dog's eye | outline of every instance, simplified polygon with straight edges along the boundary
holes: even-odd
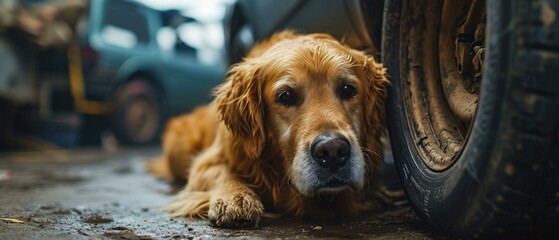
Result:
[[[298,98],[295,93],[291,90],[285,90],[278,95],[276,101],[281,104],[287,106],[293,106],[297,104],[298,100]]]
[[[338,91],[339,93],[340,98],[344,100],[350,99],[354,96],[355,96],[357,92],[355,86],[345,83],[341,85]]]

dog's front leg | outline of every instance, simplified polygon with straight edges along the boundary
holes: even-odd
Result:
[[[210,221],[219,227],[231,228],[238,227],[247,227],[258,226],[264,208],[259,198],[251,189],[235,178],[231,177],[220,184],[212,191],[208,215]]]
[[[206,216],[217,226],[226,228],[256,226],[259,224],[264,208],[258,196],[240,180],[233,173],[223,158],[219,144],[213,146],[197,158],[192,167],[187,186],[179,196],[185,196],[178,200],[177,209],[190,209],[183,215],[190,216]],[[200,193],[204,193],[208,198],[206,203],[192,203],[193,198],[189,197]],[[195,213],[189,212],[191,208],[183,208],[190,205],[201,206],[206,205],[208,208],[196,208],[199,210],[207,210],[207,213]]]

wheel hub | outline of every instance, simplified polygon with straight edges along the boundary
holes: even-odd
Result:
[[[128,130],[132,136],[137,139],[143,141],[149,139],[157,129],[158,119],[156,110],[152,104],[148,101],[144,99],[137,99],[130,107],[126,114],[126,118],[127,126]]]

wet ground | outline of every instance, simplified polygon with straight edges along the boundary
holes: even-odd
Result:
[[[446,239],[443,235],[418,219],[416,215],[405,202],[384,207],[373,212],[351,220],[325,221],[279,219],[266,219],[259,228],[249,229],[219,229],[212,227],[207,221],[195,221],[183,219],[170,219],[159,209],[171,200],[174,187],[149,175],[145,168],[145,162],[160,153],[157,147],[149,149],[128,149],[110,153],[92,149],[65,151],[61,150],[30,153],[0,153],[0,239],[178,239],[233,238],[263,239],[274,238],[312,238],[327,239],[338,238],[361,239]],[[383,180],[394,186],[395,176],[387,164],[388,169],[383,175]]]

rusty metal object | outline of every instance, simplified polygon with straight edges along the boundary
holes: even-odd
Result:
[[[484,62],[485,48],[480,48],[476,50],[475,49],[475,54],[473,60],[472,58],[472,63],[476,71],[477,72],[481,72],[484,64]]]
[[[14,17],[14,13],[16,8],[16,4],[15,0],[3,0],[5,1],[0,1],[0,31],[4,30],[7,26],[12,26],[15,21]]]
[[[0,30],[11,29],[19,30],[24,39],[41,47],[67,47],[73,39],[76,25],[80,17],[85,13],[87,6],[87,0],[50,0],[38,4],[28,5],[22,5],[13,0],[10,4],[0,5],[1,18],[0,16]]]
[[[443,15],[464,15],[462,13],[467,13],[464,20],[458,28],[458,31],[454,30],[457,36],[455,53],[457,66],[460,73],[468,75],[472,74],[472,67],[470,63],[472,59],[471,50],[471,44],[475,38],[475,30],[483,14],[483,10],[486,4],[484,0],[472,0],[471,3],[465,6],[469,9],[465,11],[459,7],[461,4],[463,8],[466,3],[465,1],[459,1],[445,2],[447,6],[443,11]],[[443,22],[445,20],[443,16]]]

